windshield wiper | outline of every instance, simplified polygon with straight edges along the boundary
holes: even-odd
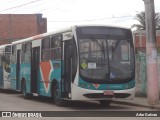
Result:
[[[96,43],[99,47],[103,53],[104,57],[105,60],[105,53],[104,42],[102,40],[102,44],[96,39],[91,36],[90,35],[90,40]]]

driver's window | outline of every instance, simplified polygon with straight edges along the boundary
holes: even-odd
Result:
[[[121,60],[124,61],[128,61],[130,59],[129,56],[129,44],[127,43],[125,43],[121,45]]]

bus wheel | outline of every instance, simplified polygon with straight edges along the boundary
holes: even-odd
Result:
[[[110,106],[110,105],[112,101],[113,100],[101,100],[99,101],[102,106],[106,107]]]
[[[63,101],[60,97],[60,92],[58,84],[55,84],[55,85],[53,89],[53,95],[54,103],[58,106],[64,106],[64,99]]]
[[[22,84],[22,94],[25,100],[26,99],[31,99],[32,98],[32,94],[26,93],[26,83],[24,81]]]

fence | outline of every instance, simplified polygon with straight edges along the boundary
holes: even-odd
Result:
[[[137,54],[136,57],[136,96],[146,97],[147,95],[147,84],[146,69],[146,54]],[[159,89],[160,87],[160,56],[159,54],[157,58],[158,66],[158,71],[159,85]]]

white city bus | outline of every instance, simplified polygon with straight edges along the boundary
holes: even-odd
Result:
[[[133,99],[135,94],[135,65],[134,50],[132,34],[131,30],[126,28],[107,26],[75,26],[50,33],[46,33],[21,40],[12,43],[11,64],[11,88],[15,90],[21,90],[23,94],[24,98],[30,98],[34,94],[39,94],[37,95],[52,97],[57,105],[63,105],[66,99],[71,100],[95,100],[99,101],[103,105],[109,105],[114,98],[120,98]]]

